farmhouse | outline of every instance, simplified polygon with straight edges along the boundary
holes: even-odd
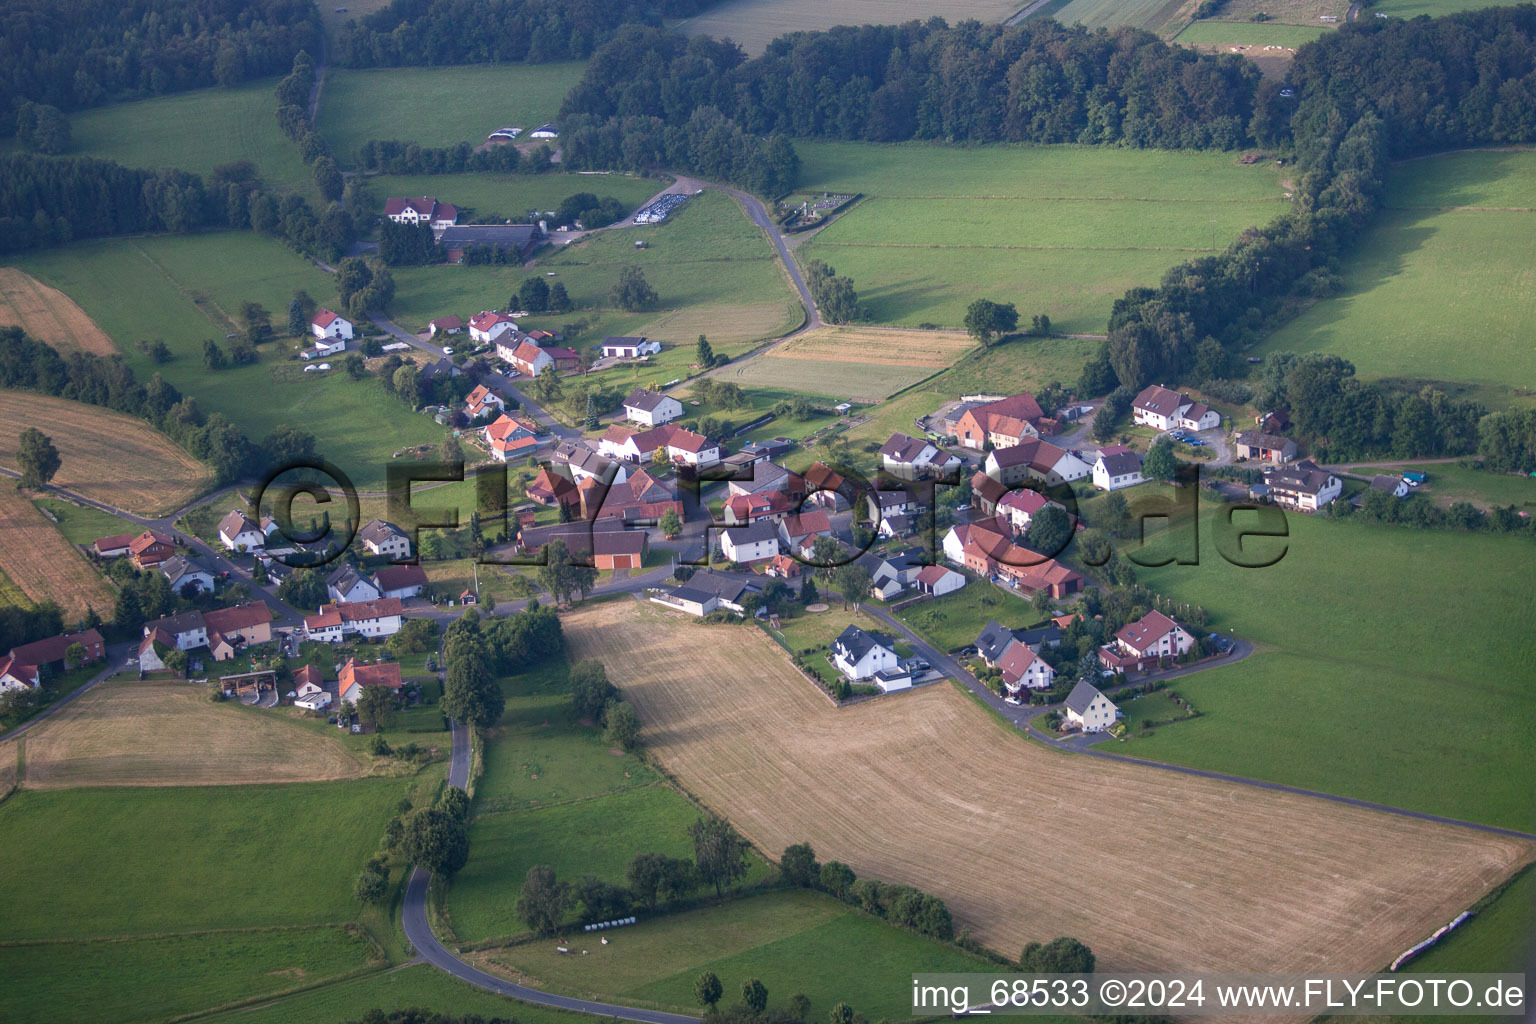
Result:
[[[411,557],[412,547],[410,538],[398,527],[386,521],[376,519],[364,526],[358,533],[358,538],[370,554],[386,556],[398,560]]]
[[[374,573],[373,582],[381,597],[402,599],[420,596],[429,582],[424,570],[420,565],[399,565],[380,568]]]
[[[664,449],[669,460],[699,467],[712,465],[720,460],[719,446],[700,435],[674,424],[667,424],[640,432],[615,424],[608,428],[598,444],[600,453],[614,458],[637,462],[651,459],[657,450]]]
[[[511,317],[497,311],[484,311],[471,317],[468,323],[470,340],[477,342],[493,343],[509,332],[516,334],[516,322]]]
[[[1093,467],[1093,483],[1098,489],[1110,491],[1143,483],[1142,458],[1140,454],[1124,446],[1112,445],[1101,449]]]
[[[1181,428],[1187,430],[1204,430],[1217,427],[1220,423],[1220,414],[1207,406],[1197,402],[1185,395],[1158,385],[1150,385],[1137,395],[1132,404],[1134,423],[1162,430]]]
[[[0,657],[0,693],[12,690],[37,689],[41,686],[40,670],[35,666],[18,661],[11,655]]]
[[[399,691],[403,685],[399,662],[382,662],[374,664],[359,664],[355,658],[349,658],[338,673],[338,694],[341,702],[356,705],[362,694],[362,687],[377,686]]]
[[[623,406],[626,418],[632,422],[648,427],[656,427],[681,417],[683,413],[682,405],[674,398],[658,392],[638,387],[624,399]]]
[[[108,559],[127,554],[135,535],[131,534],[120,534],[99,538],[94,541],[91,547],[92,552],[101,558]]]
[[[1271,498],[1276,504],[1299,511],[1313,512],[1320,510],[1339,497],[1342,491],[1342,482],[1340,478],[1321,468],[1311,459],[1306,459],[1287,466],[1266,471],[1264,479]]]
[[[761,521],[744,527],[720,531],[720,550],[729,561],[740,564],[746,564],[771,558],[780,553],[779,533],[773,524]]]
[[[326,579],[327,592],[332,601],[343,603],[375,600],[382,596],[378,587],[357,569],[350,565],[343,565],[332,572]]]
[[[1118,716],[1118,710],[1114,704],[1089,682],[1082,680],[1077,683],[1064,702],[1063,715],[1066,725],[1086,733],[1101,732],[1112,726]]]
[[[504,398],[483,384],[478,386],[467,395],[465,401],[465,411],[471,420],[476,420],[493,412],[504,413],[506,405]]]
[[[1027,438],[1039,436],[1039,423],[1043,416],[1042,410],[1035,398],[1027,393],[1020,393],[1007,398],[969,407],[956,422],[954,432],[957,441],[964,447],[979,451],[990,445],[1000,449],[1017,445]]]
[[[802,513],[785,516],[779,523],[778,532],[783,551],[803,558],[809,556],[816,538],[822,536],[833,537],[833,529],[826,511],[821,509],[811,509]]]
[[[472,247],[485,246],[517,255],[520,260],[527,258],[543,236],[537,225],[519,224],[500,225],[458,225],[447,227],[437,232],[437,245],[444,250],[447,261],[458,264],[464,260],[465,250]]]
[[[416,198],[390,198],[385,201],[385,217],[398,224],[418,225],[425,223],[436,229],[448,228],[457,222],[458,211],[453,205],[439,202],[433,197],[420,197]]]
[[[155,567],[174,554],[174,544],[170,537],[153,530],[144,530],[129,545],[130,559],[135,567],[142,571]]]
[[[544,466],[525,489],[525,496],[533,501],[546,506],[574,506],[580,503],[575,483],[549,466]]]
[[[333,342],[351,340],[353,336],[354,326],[352,322],[331,310],[321,308],[311,320],[311,333],[320,342],[328,341]],[[332,354],[343,349],[344,345],[339,348],[332,348],[328,351],[321,351],[320,354]],[[317,342],[315,349],[319,350],[323,347]]]
[[[617,518],[624,522],[657,521],[670,509],[682,517],[684,509],[674,490],[659,481],[642,469],[638,469],[623,480],[604,487],[598,480],[591,478],[582,481],[578,488],[584,518],[593,519]]]
[[[930,565],[925,567],[917,574],[916,583],[919,590],[929,596],[941,596],[962,589],[967,581],[962,574],[943,566]]]
[[[629,336],[605,337],[600,347],[603,358],[612,358],[635,359],[661,352],[661,344],[643,337]]]
[[[972,492],[971,503],[985,513],[989,515],[995,514],[998,505],[1010,492],[1010,486],[1000,482],[988,475],[985,470],[978,470],[972,476],[970,481]]]
[[[942,476],[959,468],[962,462],[958,457],[944,451],[929,441],[895,432],[880,449],[883,469],[895,476],[908,480]]]
[[[1034,480],[1051,485],[1074,481],[1088,476],[1092,470],[1089,464],[1070,452],[1055,445],[1037,438],[1028,438],[1011,447],[996,449],[989,453],[983,465],[987,475],[1010,487],[1027,480]]]
[[[218,526],[218,534],[221,544],[228,550],[242,552],[252,551],[265,546],[266,536],[258,524],[241,511],[237,509],[232,510],[221,519]]]
[[[69,648],[78,642],[83,650],[81,665],[97,661],[106,657],[105,643],[98,630],[92,628],[80,632],[64,633],[13,647],[8,654],[14,669],[20,671],[24,666],[36,670],[44,668],[62,670],[73,667],[67,664]]]
[[[159,569],[166,578],[173,592],[180,594],[188,594],[187,588],[191,588],[191,593],[205,592],[212,593],[216,586],[216,580],[212,573],[199,563],[185,556],[176,555],[161,563]]]
[[[1235,436],[1238,459],[1255,459],[1270,462],[1276,465],[1281,465],[1295,458],[1298,451],[1296,442],[1289,438],[1257,430],[1240,432]]]
[[[503,463],[527,456],[538,446],[537,436],[525,420],[504,413],[494,421],[483,428],[482,433],[493,459]]]
[[[451,335],[462,333],[465,328],[463,320],[457,316],[446,316],[430,320],[429,325],[429,336],[435,338],[440,334]]]
[[[322,605],[317,614],[304,617],[305,636],[312,640],[333,643],[343,642],[347,636],[354,635],[373,638],[390,636],[399,631],[402,622],[403,612],[400,600],[395,598],[382,598],[370,601]]]

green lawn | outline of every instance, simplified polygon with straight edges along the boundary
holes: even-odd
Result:
[[[1175,42],[1182,44],[1202,44],[1297,47],[1314,40],[1332,29],[1324,25],[1292,25],[1273,23],[1256,23],[1239,21],[1204,20],[1192,23],[1175,37]]]
[[[1536,734],[1536,693],[1529,687],[1528,639],[1532,628],[1529,540],[1334,522],[1297,515],[1288,517],[1290,535],[1283,558],[1267,569],[1237,569],[1218,556],[1211,521],[1201,530],[1201,564],[1138,570],[1143,583],[1178,600],[1198,603],[1211,612],[1211,627],[1258,642],[1261,650],[1245,661],[1178,681],[1178,689],[1204,716],[1131,743],[1136,755],[1224,771],[1526,830],[1536,824],[1530,796],[1536,783],[1528,753]],[[1274,552],[1280,541],[1250,542],[1258,552]]]
[[[989,620],[997,620],[1007,628],[1022,628],[1033,624],[1038,618],[1029,602],[1003,592],[989,582],[973,580],[959,591],[913,605],[895,614],[908,626],[939,649],[948,651],[972,645]]]
[[[582,62],[359,70],[331,69],[327,74],[319,111],[318,129],[344,163],[353,163],[362,145],[371,140],[403,140],[429,147],[444,147],[466,141],[479,146],[491,132],[502,126],[523,126],[525,131],[554,118],[565,94],[578,82],[585,66]]]
[[[1337,297],[1319,302],[1264,341],[1259,352],[1330,352],[1353,361],[1362,376],[1457,382],[1475,385],[1475,396],[1492,406],[1531,404],[1536,373],[1536,353],[1511,326],[1529,322],[1536,313],[1536,279],[1532,270],[1536,246],[1536,152],[1454,153],[1397,165],[1390,177],[1386,211],[1377,218],[1343,266],[1344,291]]]
[[[265,345],[259,363],[210,372],[201,361],[203,340],[213,338],[222,345],[243,300],[257,300],[271,312],[279,331],[285,328],[287,307],[294,290],[305,289],[320,305],[335,302],[334,279],[278,242],[249,232],[219,232],[195,235],[128,238],[83,243],[29,255],[20,263],[28,272],[71,295],[117,343],[130,367],[145,381],[157,372],[185,393],[196,397],[203,412],[223,412],[257,444],[277,426],[292,425],[316,435],[318,452],[347,472],[362,491],[381,488],[388,463],[397,449],[440,441],[443,430],[386,395],[374,380],[352,381],[342,373],[306,374],[288,356],[293,342],[285,339]],[[159,367],[135,346],[135,341],[163,339],[176,358]]]
[[[1269,222],[1286,208],[1273,167],[1239,165],[1231,154],[1137,152],[1095,148],[1002,146],[963,150],[928,144],[884,146],[850,143],[800,142],[803,187],[863,193],[867,197],[796,251],[799,259],[821,258],[854,280],[861,300],[875,323],[960,327],[968,302],[979,297],[1014,302],[1025,319],[1044,312],[1060,333],[1103,333],[1111,304],[1130,287],[1155,283],[1166,268],[1197,252],[1224,247],[1245,227]]]
[[[266,185],[300,193],[314,205],[321,200],[310,169],[303,162],[298,147],[281,132],[276,119],[275,78],[228,89],[202,89],[155,98],[70,112],[71,142],[67,155],[111,160],[130,167],[174,167],[206,177],[215,166],[239,160],[252,160]]]
[[[545,212],[555,210],[564,199],[577,193],[589,192],[602,197],[614,196],[633,209],[666,186],[666,182],[621,173],[579,174],[549,174],[537,175],[509,175],[475,174],[412,176],[377,175],[366,179],[382,213],[384,200],[390,197],[430,196],[459,207],[462,223],[466,217],[482,222],[523,216],[531,211]]]
[[[1536,480],[1525,474],[1498,473],[1455,464],[1398,464],[1388,467],[1359,467],[1349,472],[1365,475],[1384,474],[1399,476],[1405,472],[1416,470],[1426,473],[1428,477],[1425,483],[1409,493],[1418,494],[1443,505],[1456,501],[1468,501],[1482,508],[1515,505],[1536,513]]]
[[[681,23],[679,28],[688,34],[732,39],[753,56],[761,54],[771,40],[789,32],[823,30],[846,24],[900,24],[917,17],[942,16],[951,24],[971,19],[987,22],[1002,22],[1025,6],[1018,0],[929,0],[918,10],[905,0],[862,0],[856,5],[827,4],[816,0],[726,0]]]
[[[90,942],[57,942],[6,947],[0,958],[0,1019],[75,1024],[127,1024],[162,1020],[244,999],[263,996],[366,968],[374,954],[367,940],[336,926],[307,929],[261,930]]]
[[[78,545],[89,545],[100,537],[128,533],[138,533],[142,528],[137,524],[87,506],[78,505],[62,499],[50,498],[34,499],[34,504],[51,513],[55,518],[57,527],[69,542]]]
[[[659,852],[676,857],[692,857],[692,844],[686,830],[701,812],[680,793],[661,783],[539,809],[478,816],[471,825],[470,863],[454,878],[446,906],[457,938],[471,942],[525,931],[514,912],[518,889],[530,866],[551,865],[559,877],[574,882],[587,872],[622,885],[627,864],[640,853]],[[755,855],[747,881],[761,879],[768,869]]]
[[[0,874],[0,904],[7,908],[0,930],[0,941],[24,941],[346,921],[357,917],[358,906],[350,894],[355,875],[374,850],[396,802],[411,789],[412,779],[366,779],[347,782],[268,786],[23,790],[0,804],[0,850],[9,863],[27,865],[27,870]]]
[[[828,897],[806,891],[774,891],[719,906],[650,919],[607,935],[608,945],[575,939],[587,956],[560,956],[548,942],[509,947],[494,954],[494,961],[567,992],[603,999],[634,1001],[689,1013],[698,1012],[691,988],[701,970],[713,970],[723,983],[727,1003],[733,1002],[742,982],[755,976],[768,988],[770,1008],[786,1008],[790,996],[800,992],[811,1000],[810,1020],[820,1020],[837,1002],[846,1002],[870,1019],[907,1019],[910,1015],[910,976],[915,972],[969,972],[989,969],[984,961],[951,947],[893,927]]]

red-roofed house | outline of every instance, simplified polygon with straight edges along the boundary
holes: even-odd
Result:
[[[1159,430],[1167,430],[1178,427],[1188,430],[1204,430],[1220,426],[1220,413],[1201,403],[1196,402],[1188,396],[1157,385],[1150,385],[1142,390],[1132,402],[1133,419],[1136,424],[1151,426]]]
[[[548,369],[557,369],[553,356],[525,335],[514,334],[502,338],[497,345],[497,355],[519,372],[533,378]]]
[[[37,689],[41,686],[40,671],[37,666],[24,663],[9,655],[0,656],[0,693],[10,690]]]
[[[771,557],[765,571],[765,575],[787,580],[799,576],[802,570],[802,563],[790,555],[781,553]]]
[[[117,557],[129,553],[129,548],[136,535],[130,534],[121,534],[99,538],[92,543],[92,550],[98,557],[105,558]]]
[[[226,639],[236,652],[249,644],[259,644],[271,641],[271,611],[264,602],[256,601],[239,604],[229,608],[209,610],[202,615],[207,630],[210,649],[214,648],[214,638],[216,634]],[[227,660],[218,657],[215,650],[215,660]]]
[[[494,422],[485,426],[483,430],[483,435],[494,459],[505,462],[524,457],[533,451],[537,446],[537,440],[533,432],[520,420],[504,413]]]
[[[529,499],[547,506],[565,505],[574,506],[580,502],[576,486],[569,478],[546,467],[542,468],[532,482],[531,481],[524,492]]]
[[[343,341],[353,339],[353,323],[331,310],[322,308],[317,311],[311,322],[312,335],[317,339],[332,341]]]
[[[496,311],[483,311],[468,320],[469,334],[472,341],[489,343],[495,342],[509,332],[516,333],[516,323],[511,317]]]
[[[472,421],[492,412],[505,412],[505,402],[503,397],[483,384],[473,389],[465,398],[465,411]]]
[[[1021,393],[1000,400],[973,407],[965,412],[956,425],[955,436],[962,446],[975,450],[983,450],[989,442],[995,448],[1007,448],[1018,444],[1027,438],[1039,436],[1039,423],[1044,414],[1035,398],[1027,393]]]
[[[404,599],[419,596],[429,582],[424,570],[420,565],[393,565],[378,569],[374,574],[374,582],[383,597]]]
[[[1052,502],[1041,493],[1031,489],[1023,488],[1010,491],[997,503],[996,513],[999,518],[1005,519],[1016,533],[1025,533],[1034,515]]]
[[[429,336],[434,338],[439,334],[451,335],[461,333],[464,329],[464,322],[459,316],[446,316],[433,319],[429,323]]]
[[[412,198],[390,198],[385,201],[385,216],[395,223],[415,225],[426,223],[435,229],[448,227],[454,225],[457,219],[457,209],[452,204],[442,203],[431,197],[416,197]]]
[[[729,525],[741,525],[760,519],[779,520],[789,513],[791,506],[789,498],[781,492],[774,491],[755,494],[736,494],[727,499],[723,507],[723,519]]]
[[[1009,696],[1015,696],[1026,690],[1049,689],[1054,680],[1055,671],[1048,663],[1026,644],[1019,642],[1010,643],[997,664]]]
[[[355,635],[366,637],[387,637],[399,631],[403,617],[403,608],[398,598],[380,598],[376,600],[322,605],[317,614],[304,617],[305,632],[308,639],[339,644],[348,636]]]
[[[153,530],[146,530],[132,540],[129,546],[130,558],[136,568],[144,570],[157,566],[174,554],[174,543],[170,537]]]
[[[355,705],[361,697],[363,686],[377,686],[399,691],[403,685],[399,662],[382,662],[374,664],[359,664],[355,658],[349,658],[338,673],[338,695],[342,702]]]
[[[917,575],[916,583],[920,591],[931,596],[940,596],[963,588],[966,580],[962,574],[940,565],[925,566]]]
[[[60,634],[12,648],[8,654],[16,664],[41,668],[50,666],[62,669],[66,667],[67,651],[72,644],[79,643],[85,652],[82,665],[103,659],[106,655],[104,640],[98,631],[93,628],[81,632]]]
[[[786,550],[791,554],[799,553],[803,557],[808,556],[816,536],[833,536],[832,527],[827,512],[818,508],[785,517],[779,524],[780,539]]]
[[[1173,620],[1159,611],[1153,610],[1134,622],[1127,624],[1115,633],[1115,645],[1127,654],[1139,657],[1174,658],[1186,653],[1194,646],[1194,638]]]

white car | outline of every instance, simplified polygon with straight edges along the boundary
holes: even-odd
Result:
[[[316,371],[321,368],[317,365],[308,365],[303,368],[303,372],[307,373]]]
[[[454,353],[454,349],[449,346],[445,346],[442,350],[444,356],[452,356]]]

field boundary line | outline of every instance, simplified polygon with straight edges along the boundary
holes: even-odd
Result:
[[[616,787],[602,792],[541,804],[535,807],[514,808],[505,810],[491,810],[476,814],[470,819],[471,823],[478,820],[513,814],[535,812],[542,810],[573,806],[622,793],[641,790],[655,786],[666,786],[665,778],[637,785]]]
[[[398,965],[380,965],[382,966],[360,968],[308,984],[294,987],[275,993],[229,1002],[167,1019],[166,1024],[178,1024],[251,1007],[264,1002],[274,1002],[317,989],[393,970]]]
[[[171,284],[175,290],[212,322],[216,328],[221,327],[225,329],[238,329],[236,322],[210,295],[205,303],[212,307],[225,322],[221,325],[205,311],[203,302],[198,301],[194,294],[134,240],[130,240],[128,244]]]
[[[292,931],[314,931],[336,928],[346,930],[358,925],[355,921],[325,922],[190,930],[182,932],[163,932],[136,934],[49,938],[29,940],[0,940],[0,948],[81,944],[110,944],[222,935],[259,934]]]

